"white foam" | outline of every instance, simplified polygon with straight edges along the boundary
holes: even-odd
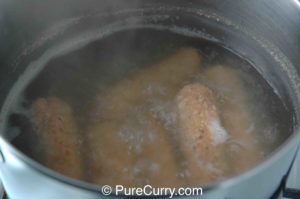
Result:
[[[219,144],[225,142],[228,138],[228,134],[227,132],[222,125],[221,125],[219,120],[213,120],[209,123],[208,127],[212,134],[212,136],[214,144]]]

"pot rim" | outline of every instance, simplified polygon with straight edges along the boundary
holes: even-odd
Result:
[[[300,139],[300,130],[298,127],[288,138],[267,157],[259,163],[251,168],[240,173],[217,182],[201,186],[200,186],[203,190],[204,193],[210,190],[229,187],[242,182],[250,177],[259,173],[268,168],[276,162],[296,145],[299,145]],[[35,171],[39,173],[56,181],[88,191],[93,192],[99,193],[99,191],[103,185],[98,185],[71,178],[61,174],[45,166],[40,163],[29,157],[21,151],[14,146],[1,135],[0,136],[0,152],[4,160],[2,164],[5,164],[5,158],[2,153],[1,148],[4,147],[13,155],[17,158]],[[114,193],[111,194],[113,197]]]

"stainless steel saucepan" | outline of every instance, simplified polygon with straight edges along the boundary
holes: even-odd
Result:
[[[269,198],[277,188],[290,167],[297,151],[300,139],[300,133],[298,127],[300,114],[299,110],[300,84],[298,75],[300,71],[300,3],[296,0],[255,0],[251,1],[243,0],[236,1],[222,0],[175,0],[155,1],[129,0],[125,1],[93,0],[54,0],[50,1],[38,0],[19,1],[15,0],[0,0],[0,105],[2,114],[0,118],[0,125],[6,121],[5,114],[6,108],[14,97],[10,91],[17,88],[13,86],[15,82],[24,80],[19,76],[28,72],[27,67],[34,68],[35,64],[48,62],[50,53],[54,56],[66,53],[73,49],[77,49],[108,34],[124,29],[150,27],[158,27],[162,29],[171,29],[210,39],[221,44],[251,62],[277,92],[289,111],[294,115],[294,132],[266,159],[255,167],[243,173],[223,181],[204,188],[202,198],[253,199]],[[29,198],[34,199],[91,199],[102,198],[101,187],[65,177],[35,162],[11,145],[9,140],[0,131],[0,178],[9,197],[13,199]],[[30,71],[37,73],[38,69]]]

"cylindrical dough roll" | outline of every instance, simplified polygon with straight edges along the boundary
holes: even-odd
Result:
[[[255,142],[255,136],[250,131],[254,116],[249,109],[249,103],[251,102],[245,89],[238,73],[235,69],[223,66],[215,66],[206,70],[204,73],[208,86],[218,95],[217,106],[219,110],[221,120],[223,125],[229,134],[232,142],[231,154],[232,154],[231,160],[232,170],[235,173],[245,170],[258,162],[260,158],[260,147]]]
[[[88,159],[89,169],[88,173],[90,173],[88,177],[93,183],[100,185],[111,185],[109,186],[122,185],[128,187],[132,184],[130,170],[134,162],[135,154],[129,153],[128,148],[126,144],[119,135],[118,132],[120,126],[118,123],[111,121],[106,121],[93,126],[88,130],[87,138],[89,150]]]
[[[198,183],[207,183],[216,180],[225,174],[227,167],[223,152],[224,152],[224,144],[228,138],[228,134],[221,124],[215,103],[215,98],[213,92],[205,86],[199,83],[195,83],[184,86],[177,95],[176,106],[178,114],[179,132],[178,132],[182,150],[183,150],[187,163],[188,175],[189,173],[188,181],[190,185],[194,185]]]
[[[70,177],[78,179],[82,179],[83,170],[82,165],[80,149],[78,143],[78,128],[74,118],[72,110],[70,106],[61,100],[55,97],[51,97],[47,98],[40,98],[35,101],[32,106],[33,115],[35,124],[38,130],[36,131],[39,143],[37,143],[37,147],[41,148],[44,154],[43,163],[50,168],[60,173]]]

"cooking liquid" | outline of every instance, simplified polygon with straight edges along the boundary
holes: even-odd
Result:
[[[292,118],[279,98],[273,90],[255,69],[247,62],[223,47],[209,41],[197,38],[188,37],[167,31],[151,29],[139,29],[118,32],[90,44],[78,50],[51,60],[20,95],[18,108],[14,107],[8,121],[6,133],[9,137],[13,137],[12,142],[16,147],[35,160],[53,169],[58,168],[54,165],[63,163],[46,163],[45,151],[49,150],[60,154],[59,150],[47,148],[43,144],[39,144],[39,133],[33,118],[32,107],[35,101],[40,98],[56,97],[70,106],[78,127],[78,134],[76,145],[76,155],[81,156],[82,168],[82,174],[74,178],[98,184],[107,184],[111,185],[120,184],[131,186],[150,184],[154,186],[176,186],[201,185],[224,179],[252,167],[269,154],[292,132]],[[225,153],[223,158],[226,163],[226,168],[216,168],[214,164],[201,162],[201,172],[213,173],[213,178],[195,178],[195,173],[190,170],[188,158],[182,149],[182,139],[178,125],[178,116],[174,106],[177,93],[186,85],[194,83],[201,83],[215,92],[216,104],[222,104],[227,96],[218,93],[204,72],[216,66],[220,66],[234,70],[240,80],[241,86],[246,94],[247,111],[252,117],[251,124],[245,133],[249,134],[253,140],[251,148],[260,149],[256,161],[246,166],[238,166],[236,158],[249,155],[238,140],[229,139],[224,143]],[[148,70],[155,71],[155,65],[183,48],[191,48],[196,49],[200,56],[201,62],[195,72],[180,79],[174,84],[162,83],[170,74],[162,74],[149,80],[149,84],[140,90],[125,83],[131,79],[135,85],[142,85],[144,80],[138,76]],[[135,100],[134,104],[128,105],[120,95],[120,90],[129,94],[136,89],[139,93],[139,100]],[[119,105],[130,107],[124,112],[114,108]]]

